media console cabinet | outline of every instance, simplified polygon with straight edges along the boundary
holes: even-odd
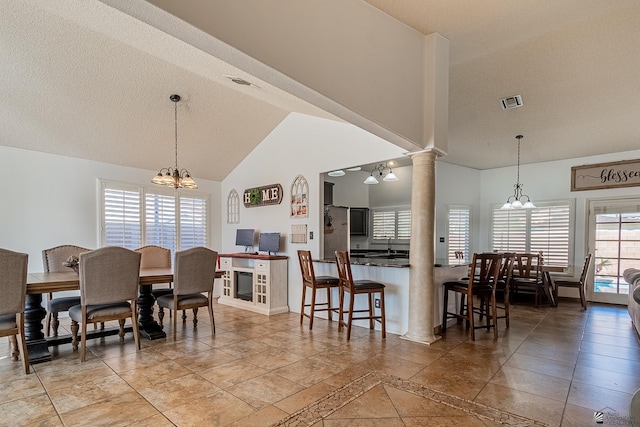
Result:
[[[238,253],[231,254],[219,254],[219,268],[222,272],[223,287],[219,303],[267,315],[284,313],[289,311],[288,302],[288,256]]]

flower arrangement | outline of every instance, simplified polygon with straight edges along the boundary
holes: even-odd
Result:
[[[63,265],[67,267],[72,268],[77,274],[79,271],[79,259],[77,256],[73,255],[71,257],[70,255],[64,263],[63,261]]]

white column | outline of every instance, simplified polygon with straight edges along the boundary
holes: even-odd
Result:
[[[408,332],[400,338],[426,344],[430,344],[441,338],[434,334],[434,318],[438,301],[435,301],[434,265],[435,255],[435,161],[437,154],[433,149],[418,153],[412,154],[413,168],[412,187],[410,257],[410,268]]]

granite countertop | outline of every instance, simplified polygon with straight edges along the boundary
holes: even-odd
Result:
[[[378,258],[374,258],[354,257],[350,259],[351,265],[359,265],[372,266],[387,267],[406,268],[410,266],[409,262],[409,258],[398,258],[390,259]],[[313,262],[330,263],[336,264],[335,258],[331,259],[314,259]]]

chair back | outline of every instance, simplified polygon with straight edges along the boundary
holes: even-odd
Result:
[[[503,255],[498,253],[494,253],[474,253],[470,267],[469,282],[469,289],[473,289],[475,287],[490,287],[495,288],[499,279],[501,278],[501,272],[503,268]]]
[[[502,264],[502,268],[500,274],[500,283],[508,286],[509,283],[512,277],[515,264],[516,257],[516,253],[503,253],[504,262]]]
[[[592,254],[588,253],[585,259],[585,260],[581,274],[580,278],[580,282],[583,286],[586,282],[586,280],[590,269],[590,265],[592,260]]]
[[[354,285],[349,256],[348,252],[344,251],[335,251],[336,262],[339,279],[339,286],[345,290],[349,292],[354,292]]]
[[[80,263],[79,279],[82,305],[107,304],[135,300],[138,294],[141,254],[125,248],[113,246],[81,253],[79,257]]]
[[[42,253],[44,270],[47,272],[66,272],[71,270],[67,267],[62,264],[71,256],[79,257],[80,253],[90,251],[90,249],[85,248],[73,245],[63,245],[43,250]]]
[[[171,268],[172,263],[171,258],[171,252],[169,249],[153,245],[149,245],[136,249],[135,252],[141,253],[141,262],[140,269],[149,268]]]
[[[315,282],[315,276],[311,254],[311,252],[307,250],[298,250],[298,257],[300,265],[302,276],[303,285],[308,286],[313,286]]]
[[[2,296],[0,299],[0,316],[4,315],[20,313],[24,311],[25,307],[25,302],[27,282],[27,276],[28,254],[15,252],[5,249],[0,249],[0,292]]]
[[[174,295],[185,295],[206,292],[212,292],[213,288],[216,270],[217,252],[204,247],[195,247],[190,249],[176,252],[174,266]]]
[[[542,252],[537,253],[520,253],[516,254],[515,270],[514,274],[520,278],[537,279],[541,279],[541,268],[543,264]]]

